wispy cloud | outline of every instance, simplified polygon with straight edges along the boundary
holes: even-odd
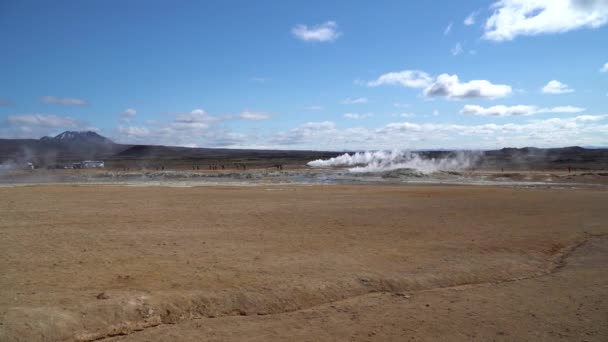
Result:
[[[373,116],[373,113],[362,113],[364,114],[356,113],[345,113],[343,116],[344,118],[352,120],[363,120],[369,118]]]
[[[606,73],[607,71],[608,73],[608,61],[607,64],[606,62],[600,70],[600,72]]]
[[[135,109],[131,108],[127,109],[121,113],[121,122],[128,123],[137,115],[137,111]]]
[[[460,112],[461,114],[465,114],[481,116],[495,116],[499,117],[518,116],[526,116],[544,113],[578,113],[583,112],[585,108],[570,106],[561,106],[549,108],[541,108],[537,106],[523,105],[506,106],[500,105],[489,107],[484,107],[477,105],[465,105]]]
[[[474,25],[476,20],[476,16],[478,15],[479,11],[475,11],[471,13],[464,19],[464,22],[463,22],[465,26],[469,26]]]
[[[463,51],[464,51],[460,42],[459,42],[451,49],[451,53],[453,56],[457,56],[463,53]]]
[[[269,79],[264,77],[252,77],[248,79],[250,82],[259,83],[265,83],[269,81]]]
[[[73,128],[79,126],[79,122],[76,120],[68,117],[64,117],[55,115],[41,114],[22,114],[20,115],[14,115],[8,116],[7,120],[9,124],[13,125],[30,126],[34,126],[52,128]]]
[[[81,99],[73,98],[68,98],[52,96],[45,96],[41,98],[41,102],[48,104],[56,104],[68,106],[85,106],[88,104],[87,101]]]
[[[304,41],[317,42],[332,42],[339,38],[342,34],[338,29],[338,25],[333,21],[328,21],[324,23],[319,25],[315,25],[310,27],[306,25],[299,24],[292,28],[291,32],[296,38]]]
[[[446,27],[444,30],[444,35],[447,36],[451,31],[453,26],[453,22],[450,22]]]
[[[345,99],[340,103],[345,104],[364,104],[368,102],[368,99],[365,97],[359,97],[357,98],[347,98]]]
[[[243,111],[239,116],[242,120],[253,121],[258,121],[270,119],[271,115],[267,113],[259,112]]]

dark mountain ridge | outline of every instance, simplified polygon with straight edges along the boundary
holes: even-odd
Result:
[[[191,163],[252,163],[260,165],[265,164],[304,164],[308,161],[335,157],[346,152],[287,150],[261,150],[210,148],[195,148],[155,145],[135,145],[117,144],[93,131],[66,131],[54,137],[44,137],[40,139],[0,139],[0,162],[9,161],[22,163],[31,162],[38,166],[46,166],[77,161],[96,159],[105,160],[122,168],[132,164],[142,166],[161,163],[181,161],[184,165]],[[560,148],[550,148],[546,149],[530,147],[518,148],[505,148],[498,150],[475,152],[481,155],[475,167],[482,169],[562,169],[568,167],[587,169],[608,169],[608,149],[588,149],[577,146]],[[454,151],[440,150],[436,151],[422,151],[416,152],[428,158],[441,158],[449,156]]]

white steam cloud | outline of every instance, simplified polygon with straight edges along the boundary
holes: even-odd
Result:
[[[394,150],[392,151],[373,151],[359,152],[352,154],[347,153],[330,159],[321,159],[309,162],[308,165],[314,167],[350,167],[349,172],[377,172],[394,170],[399,169],[414,169],[426,174],[442,171],[452,171],[465,169],[473,166],[480,156],[475,152],[456,152],[442,158],[428,158],[419,153],[406,150]]]

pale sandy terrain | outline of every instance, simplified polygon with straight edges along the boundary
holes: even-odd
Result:
[[[601,189],[524,189],[471,186],[286,186],[220,187],[47,186],[0,187],[0,341],[70,341],[75,340],[182,341],[306,341],[333,340],[374,341],[443,340],[447,341],[538,340],[606,341],[608,335],[608,192]]]

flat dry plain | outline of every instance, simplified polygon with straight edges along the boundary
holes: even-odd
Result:
[[[344,186],[152,187],[79,185],[0,187],[0,341],[275,341],[419,341],[423,340],[466,341],[608,341],[608,191],[595,189],[535,189],[469,186]]]

